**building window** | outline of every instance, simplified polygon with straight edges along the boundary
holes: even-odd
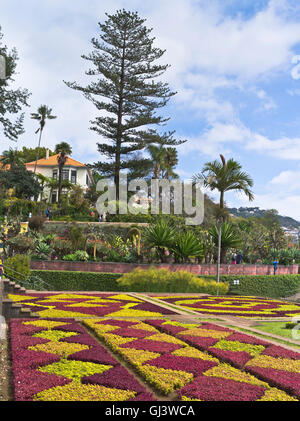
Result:
[[[76,170],[72,170],[71,173],[71,182],[72,184],[76,184],[77,180],[77,172]]]
[[[86,185],[89,186],[90,182],[88,174],[86,174]]]
[[[53,179],[57,180],[58,175],[58,171],[57,170],[53,170]]]
[[[52,192],[51,202],[54,203],[58,202],[57,201],[57,192],[55,191],[56,192]]]
[[[69,180],[69,170],[63,170],[62,173],[62,179],[65,180]]]

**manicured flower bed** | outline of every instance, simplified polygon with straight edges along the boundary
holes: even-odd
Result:
[[[98,401],[139,400],[155,400],[154,396],[129,373],[98,341],[88,334],[84,328],[74,321],[66,319],[53,320],[11,319],[10,324],[10,336],[11,342],[14,397],[15,401],[57,401],[84,400],[89,401],[94,400]]]
[[[30,308],[32,312],[37,314],[41,317],[48,318],[64,318],[68,317],[72,318],[83,317],[95,317],[108,316],[115,317],[158,317],[169,314],[175,314],[174,312],[154,304],[146,302],[126,294],[88,294],[48,293],[28,294],[19,295],[10,293],[7,297],[15,302],[21,303],[24,308]]]
[[[248,362],[253,360],[256,365],[262,360],[267,366],[270,358],[270,368],[274,365],[273,357],[261,354],[269,348],[272,350],[272,344],[250,336],[236,333],[231,329],[209,323],[189,324],[175,321],[155,320],[134,321],[129,319],[123,320],[84,319],[83,323],[94,331],[100,339],[134,368],[144,379],[148,383],[161,393],[167,395],[172,392],[177,391],[179,398],[183,400],[210,400],[214,401],[231,400],[295,400],[300,396],[295,388],[276,387],[266,379],[251,374],[248,368]],[[289,358],[286,364],[286,372],[292,381],[294,375],[298,368],[298,360]],[[206,346],[199,346],[198,339],[202,341],[207,340]],[[280,368],[284,364],[277,361]],[[212,344],[208,344],[210,339],[214,340]],[[281,353],[286,349],[282,348]]]
[[[272,318],[287,317],[300,316],[300,304],[292,304],[277,300],[260,299],[256,297],[228,296],[219,297],[213,296],[204,296],[200,297],[194,296],[180,296],[155,296],[155,298],[174,305],[205,314],[228,315],[239,317],[254,318]]]
[[[233,401],[262,401],[266,400],[283,401],[300,400],[300,354],[261,340],[253,336],[236,332],[232,329],[211,323],[185,323],[163,319],[153,319],[139,320],[131,318],[94,318],[84,318],[81,323],[69,318],[14,319],[10,319],[10,340],[11,344],[14,398],[18,401],[102,401],[141,400],[148,401],[164,399],[161,394],[172,400]]]
[[[271,386],[278,387],[284,392],[292,394],[295,397],[300,398],[300,353],[288,350],[280,346],[276,346],[266,341],[263,341],[253,336],[238,333],[230,329],[209,323],[199,323],[197,327],[182,323],[156,319],[145,321],[162,332],[169,333],[175,325],[176,329],[175,337],[186,341],[189,345],[198,349],[216,358],[223,363],[227,363],[234,370],[239,369],[235,373],[241,372],[254,374],[256,378],[266,382]],[[192,386],[186,389],[180,396],[201,399],[201,396],[204,400],[208,397],[201,394],[187,394],[187,391],[192,391]],[[268,399],[284,395],[275,393],[268,393]],[[223,337],[216,338],[216,332],[223,332]],[[218,368],[213,368],[211,372],[217,373]],[[227,370],[226,379],[231,378]],[[206,382],[202,379],[199,384],[203,386],[202,382]],[[208,375],[207,370],[203,375]],[[196,390],[197,382],[194,385]],[[229,393],[228,400],[231,400]]]

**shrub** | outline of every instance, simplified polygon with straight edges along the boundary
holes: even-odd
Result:
[[[10,250],[9,249],[10,254],[23,254],[27,253],[35,248],[35,240],[23,234],[19,234],[18,236],[8,239],[6,243],[9,246]]]
[[[29,221],[28,225],[31,230],[37,231],[41,231],[46,220],[43,216],[37,215],[30,218]]]
[[[176,232],[174,227],[172,227],[169,223],[164,220],[160,220],[157,224],[152,225],[149,227],[145,228],[144,233],[145,243],[151,248],[155,248],[157,251],[160,258],[163,263],[165,259],[165,251],[170,248],[173,244],[175,239]]]
[[[174,252],[176,261],[187,263],[191,257],[200,259],[199,258],[203,257],[204,253],[204,248],[202,242],[193,232],[189,231],[184,233],[180,232],[176,235],[175,239],[170,249]]]
[[[167,269],[156,269],[154,267],[146,270],[139,268],[134,269],[132,272],[125,274],[117,281],[120,287],[127,289],[128,291],[147,292],[201,292],[213,295],[217,294],[218,286],[219,288],[219,293],[226,294],[229,287],[226,283],[220,282],[219,285],[214,281],[206,281],[197,277],[195,274],[185,271],[180,271],[172,272]]]
[[[30,257],[27,255],[16,254],[18,255],[16,255],[5,260],[5,273],[8,278],[15,278],[18,280],[25,280],[29,278],[30,274]]]
[[[89,256],[87,252],[83,250],[77,250],[75,253],[69,254],[63,257],[63,260],[72,261],[87,261],[89,260]]]
[[[71,242],[67,240],[63,240],[55,239],[53,242],[53,249],[57,255],[57,256],[61,257],[71,253],[72,251],[72,246]]]

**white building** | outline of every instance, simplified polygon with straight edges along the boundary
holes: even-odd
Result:
[[[63,175],[62,173],[63,180],[67,180],[74,184],[79,185],[85,191],[94,183],[92,175],[90,169],[84,164],[76,160],[71,157],[67,157],[66,163],[63,168]],[[48,150],[46,157],[37,161],[37,166],[36,173],[40,174],[46,177],[54,179],[58,179],[59,175],[58,158],[58,154],[50,156]],[[58,198],[58,189],[52,190],[50,188],[46,188],[43,194],[43,198],[48,200],[49,202],[53,203],[57,202]],[[24,164],[28,171],[34,172],[35,161]],[[62,191],[63,194],[67,192]]]

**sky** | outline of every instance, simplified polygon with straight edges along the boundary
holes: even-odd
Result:
[[[78,92],[67,87],[63,81],[75,81],[86,85],[90,80],[85,74],[89,64],[80,56],[92,52],[91,39],[100,35],[98,23],[106,20],[105,12],[111,14],[121,8],[138,12],[152,31],[156,45],[166,51],[161,62],[171,65],[161,78],[176,92],[162,113],[171,118],[163,130],[176,130],[176,138],[188,140],[178,148],[179,160],[177,172],[184,181],[201,171],[205,163],[219,158],[219,154],[237,160],[254,180],[253,191],[255,198],[252,203],[242,194],[226,193],[225,198],[228,207],[258,206],[262,209],[277,209],[281,215],[290,216],[300,221],[300,0],[88,0],[0,0],[0,24],[4,36],[3,41],[9,48],[16,47],[19,57],[15,86],[26,88],[32,93],[29,99],[30,107],[25,108],[25,133],[20,136],[17,144],[0,136],[0,151],[13,147],[36,147],[38,142],[35,132],[38,123],[29,117],[42,104],[48,105],[57,119],[47,122],[41,145],[52,148],[62,140],[72,144],[74,158],[87,164],[101,160],[96,143],[104,140],[89,129],[90,123],[97,115],[97,109]],[[218,200],[218,194],[208,192],[214,200]]]

